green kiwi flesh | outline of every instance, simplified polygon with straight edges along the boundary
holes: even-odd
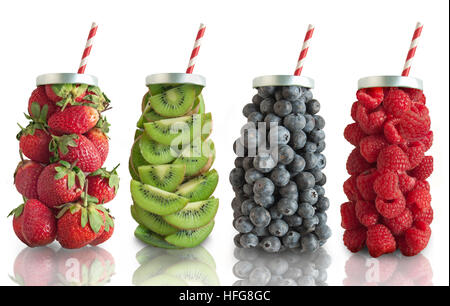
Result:
[[[208,172],[200,175],[186,182],[179,186],[176,190],[176,194],[187,198],[192,202],[202,201],[208,199],[212,195],[216,188],[218,183],[219,178],[218,174],[216,170],[212,170]]]
[[[183,181],[185,176],[186,165],[181,165],[165,164],[163,165],[148,165],[139,167],[138,169],[140,180],[145,184],[147,184],[169,192],[174,192]]]
[[[181,210],[173,214],[162,217],[167,223],[177,228],[182,229],[194,229],[199,228],[208,224],[215,216],[217,212],[219,204],[219,200],[214,198],[206,200],[197,202],[193,202],[189,203]]]
[[[148,163],[144,157],[142,156],[140,148],[140,140],[142,137],[143,131],[137,129],[135,137],[135,141],[133,144],[130,157],[129,166],[130,174],[131,174],[133,178],[139,178],[138,167],[142,166],[143,165],[147,165]]]
[[[170,235],[178,231],[178,230],[169,224],[160,216],[149,212],[143,209],[137,205],[133,205],[131,209],[132,211],[132,215],[136,222],[150,230],[155,233],[159,235],[164,236]]]
[[[157,165],[170,163],[176,158],[176,154],[173,152],[172,147],[154,141],[144,133],[140,139],[139,144],[140,151],[142,156],[147,162],[146,164],[150,164]]]
[[[177,159],[172,163],[177,164],[186,164],[186,177],[196,176],[198,174],[207,172],[211,166],[214,159],[215,154],[215,150],[214,143],[210,140],[206,140],[203,144],[199,145],[195,142],[185,149]]]
[[[156,113],[166,117],[178,117],[186,114],[192,107],[196,98],[196,91],[193,85],[186,84],[168,90],[156,95],[152,95],[149,99],[149,101]]]
[[[180,247],[178,247],[173,245],[164,240],[164,238],[141,225],[140,225],[136,228],[135,233],[135,235],[138,239],[147,244],[151,245],[155,247],[169,249],[176,249]]]
[[[179,247],[186,248],[191,248],[196,246],[202,243],[209,235],[212,231],[214,227],[214,220],[208,224],[203,227],[193,230],[181,230],[174,234],[165,237],[165,240],[170,244],[175,245]]]

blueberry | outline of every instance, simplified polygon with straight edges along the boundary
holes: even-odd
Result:
[[[268,268],[264,267],[257,267],[249,274],[249,278],[248,279],[250,283],[250,285],[255,286],[264,286],[268,284],[271,278],[271,274]]]
[[[306,99],[302,97],[301,98],[296,100],[292,102],[291,101],[292,107],[292,112],[298,114],[305,114],[306,112]]]
[[[263,249],[267,252],[271,253],[275,253],[279,251],[281,247],[281,243],[279,238],[272,236],[270,237],[268,237],[264,238],[260,244]]]
[[[246,195],[250,197],[253,196],[253,185],[248,184],[244,184],[242,188],[243,188],[243,191]]]
[[[297,200],[298,198],[298,189],[296,183],[292,181],[290,181],[287,185],[282,187],[279,189],[279,193],[282,197]]]
[[[246,171],[245,172],[245,180],[247,183],[248,184],[254,184],[256,180],[263,177],[264,175],[256,169],[255,168],[251,168]]]
[[[241,211],[243,214],[244,215],[248,216],[250,213],[251,209],[252,209],[258,205],[251,199],[249,199],[241,203]]]
[[[297,280],[298,287],[299,286],[305,287],[309,286],[311,287],[316,285],[315,280],[312,276],[308,275],[306,275],[301,277]]]
[[[323,170],[326,166],[326,157],[322,154],[318,154],[316,155],[318,160],[317,167],[321,170]]]
[[[269,211],[271,215],[271,219],[274,220],[282,219],[283,217],[283,216],[279,211],[277,207],[278,206],[272,206],[269,210]]]
[[[240,238],[240,243],[243,248],[253,248],[257,246],[259,242],[258,237],[252,233],[246,233],[248,234],[243,234]]]
[[[274,96],[277,102],[278,101],[283,99],[282,91],[281,89],[277,89],[275,92]]]
[[[307,139],[307,137],[305,133],[301,130],[297,131],[296,131],[292,134],[290,143],[291,147],[295,150],[299,150],[303,148],[305,146]]]
[[[292,103],[286,100],[278,100],[274,105],[274,113],[277,115],[281,117],[284,117],[288,115],[292,112]]]
[[[302,156],[296,154],[293,161],[287,166],[287,170],[290,172],[292,177],[304,170],[305,166],[305,161]]]
[[[324,140],[325,138],[325,134],[323,130],[319,129],[318,130],[316,126],[316,128],[310,132],[309,137],[310,140],[315,143],[318,143]]]
[[[294,227],[298,227],[302,225],[303,218],[296,214],[293,215],[289,216],[284,216],[283,219],[291,228]]]
[[[306,133],[308,133],[312,131],[315,127],[315,120],[313,116],[309,114],[305,114],[304,116],[306,120],[306,124],[303,130]]]
[[[285,198],[282,198],[279,202],[278,200],[277,207],[278,211],[285,216],[291,216],[295,214],[298,208],[298,204],[296,201]]]
[[[268,131],[271,127],[271,123],[274,124],[279,125],[281,123],[282,119],[274,114],[267,114],[265,118],[264,117],[264,121],[266,124],[266,129],[268,129]]]
[[[321,171],[317,166],[316,168],[309,170],[314,177],[315,178],[315,182],[319,182],[322,178],[323,177],[323,173]]]
[[[275,186],[280,187],[286,186],[289,183],[290,179],[290,174],[288,170],[281,168],[275,168],[270,174],[270,178],[274,184]]]
[[[241,209],[242,202],[237,198],[235,197],[232,201],[231,206],[234,212],[235,211],[240,211]]]
[[[302,155],[304,159],[306,164],[305,165],[305,170],[309,170],[314,168],[317,166],[318,162],[317,156],[313,153],[309,152],[307,152],[303,154]]]
[[[248,122],[252,122],[256,124],[256,123],[261,122],[264,118],[263,114],[262,114],[259,112],[253,112],[249,114],[248,118]]]
[[[267,98],[263,100],[260,105],[260,109],[261,113],[266,114],[273,113],[275,101],[273,98]]]
[[[291,266],[287,272],[283,275],[285,278],[292,279],[297,279],[301,277],[303,275],[302,270],[301,268],[297,267],[293,267]]]
[[[286,127],[292,132],[294,132],[298,130],[302,130],[306,125],[306,121],[305,117],[301,114],[299,114],[291,113],[284,118],[283,122]]]
[[[241,248],[242,248],[241,244],[240,243],[240,238],[242,235],[243,234],[239,234],[235,235],[233,240],[235,244],[236,247]]]
[[[331,236],[332,234],[331,230],[327,225],[323,224],[315,227],[315,233],[320,240],[324,241],[328,240]]]
[[[313,217],[315,213],[315,209],[314,208],[311,204],[307,203],[300,203],[298,207],[298,209],[297,214],[304,219],[311,218]]]
[[[278,127],[271,128],[269,132],[269,136],[270,144],[273,145],[283,145],[289,143],[289,141],[291,137],[289,130],[282,126],[276,126]]]
[[[250,104],[245,105],[243,109],[243,114],[246,118],[247,117],[253,112],[257,112],[258,110],[256,105],[252,103],[248,103]]]
[[[253,166],[259,171],[263,173],[269,173],[276,165],[276,163],[269,152],[260,152],[253,160]]]
[[[328,275],[327,276],[327,271],[322,269],[319,270],[319,275],[315,278],[317,286],[321,286],[320,285],[325,283],[327,279]]]
[[[326,197],[319,197],[318,202],[317,200],[316,208],[318,212],[323,212],[327,211],[330,205],[329,199]]]
[[[319,115],[315,115],[313,116],[315,120],[315,125],[317,129],[323,129],[325,126],[325,119]]]
[[[272,275],[282,275],[286,273],[288,271],[289,267],[289,263],[283,258],[277,257],[275,257],[273,258],[267,262],[267,268],[271,271]]]
[[[246,149],[252,149],[255,151],[259,144],[259,135],[258,130],[254,128],[251,128],[247,129],[247,128],[242,130],[242,134],[240,138],[241,145],[242,143]]]
[[[233,225],[238,232],[241,233],[249,233],[253,229],[253,225],[249,218],[245,216],[242,216],[234,220]]]
[[[316,204],[318,201],[319,196],[318,195],[316,191],[317,190],[310,188],[312,189],[307,189],[301,192],[299,198],[300,201],[303,202],[309,203],[312,205]]]
[[[230,182],[233,187],[241,187],[245,183],[244,174],[244,169],[240,168],[234,168],[230,173],[230,177],[229,175]]]
[[[237,277],[243,279],[248,278],[249,275],[254,268],[254,266],[252,262],[245,260],[243,261],[239,261],[234,265],[233,270],[233,274]]]
[[[306,104],[308,114],[309,113],[313,115],[318,113],[320,110],[320,104],[317,100],[313,99],[311,100],[309,100]]]
[[[241,144],[240,139],[238,139],[234,142],[233,146],[233,150],[235,154],[239,157],[243,157],[246,156],[247,152],[246,148]]]
[[[252,168],[253,168],[253,163],[254,159],[251,157],[244,157],[242,164],[243,162],[243,168],[246,172],[247,171]]]
[[[285,235],[288,232],[289,228],[288,224],[284,221],[280,219],[279,219],[271,222],[268,229],[271,234],[277,237],[281,237]]]
[[[234,163],[236,168],[243,168],[243,159],[245,158],[241,157],[238,157],[236,158]]]
[[[238,211],[234,211],[233,214],[233,218],[236,219],[244,215],[242,213],[239,209]]]
[[[309,172],[300,172],[295,178],[296,183],[298,187],[298,189],[302,191],[308,189],[313,188],[315,184],[315,179],[314,175]]]
[[[308,234],[306,235],[301,237],[301,241],[302,249],[307,252],[311,252],[315,251],[319,248],[319,244],[316,236],[312,234]]]
[[[325,150],[326,146],[326,145],[325,141],[322,141],[317,144],[317,148],[316,152],[319,153],[323,152]]]
[[[314,217],[308,218],[303,219],[303,223],[302,226],[312,231],[313,230],[314,230],[316,225],[318,225],[320,220],[319,219],[317,216],[312,216]]]
[[[255,203],[265,208],[269,208],[270,207],[274,204],[275,200],[274,196],[272,195],[259,195],[257,194],[253,196]]]
[[[252,222],[254,226],[259,227],[266,227],[270,224],[271,220],[271,217],[269,211],[262,207],[255,207],[251,209],[249,216],[251,222]]]
[[[317,151],[317,147],[316,143],[308,141],[307,141],[305,145],[302,150],[302,152],[308,152],[313,153]]]
[[[312,91],[309,89],[307,89],[303,91],[303,97],[307,100],[305,101],[310,101],[313,97]]]
[[[252,99],[253,104],[256,104],[254,105],[259,106],[263,99],[262,97],[257,94],[258,95],[254,95]]]
[[[327,177],[326,177],[325,173],[322,173],[322,179],[318,182],[317,183],[318,185],[323,186],[325,185],[327,181]]]
[[[269,97],[275,93],[275,89],[277,89],[273,86],[263,86],[265,87],[260,87],[256,90],[258,90],[258,95],[265,99]]]
[[[258,195],[271,195],[274,193],[275,187],[275,186],[271,180],[265,177],[264,177],[256,180],[254,184],[254,193]]]
[[[268,231],[267,227],[254,227],[253,231],[252,229],[252,233],[253,233],[259,237],[263,237],[268,236],[271,234]]]
[[[282,94],[284,98],[290,100],[290,101],[294,101],[299,98],[302,92],[300,88],[296,86],[287,86],[282,88]]]
[[[289,231],[282,239],[283,245],[287,247],[288,248],[295,248],[300,246],[300,240],[301,236],[298,232],[294,231]]]
[[[314,188],[316,191],[319,197],[322,196],[326,195],[325,194],[325,190],[322,186],[318,185],[315,185]]]
[[[277,149],[277,158],[276,160],[277,162],[282,164],[283,165],[287,165],[291,163],[294,159],[295,155],[295,151],[288,145],[279,145]],[[272,156],[274,155],[273,153]]]
[[[328,217],[327,219],[327,214],[324,212],[318,212],[314,215],[319,219],[319,225],[321,225],[326,224]]]

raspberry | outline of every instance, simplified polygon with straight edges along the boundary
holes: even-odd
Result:
[[[424,189],[430,192],[431,188],[430,189],[430,184],[426,181],[417,180],[416,183],[415,188],[419,188]]]
[[[410,165],[410,169],[412,169],[416,167],[420,164],[424,157],[425,151],[425,146],[420,142],[414,142],[410,144],[409,145],[406,150],[406,153],[409,159]]]
[[[396,145],[390,145],[382,149],[378,157],[377,162],[377,166],[379,170],[389,170],[397,172],[398,171],[400,172],[408,170],[410,167],[408,156],[406,154],[401,148]]]
[[[383,218],[383,222],[389,229],[393,235],[398,236],[402,235],[405,231],[411,227],[413,223],[413,215],[411,211],[407,208],[405,208],[397,217],[388,219],[389,218]]]
[[[406,173],[404,172],[402,172],[398,174],[399,180],[399,187],[402,193],[405,194],[409,192],[414,188],[416,184],[416,180],[415,178],[410,176]]]
[[[350,251],[354,253],[358,252],[364,247],[366,239],[366,235],[367,229],[363,227],[361,227],[351,230],[345,230],[343,238],[344,244]]]
[[[407,229],[404,236],[406,245],[416,254],[420,253],[427,245],[429,241],[431,234],[431,230],[428,224],[420,221],[416,221],[411,228]]]
[[[356,176],[352,176],[345,181],[343,186],[344,192],[349,200],[352,201],[356,201],[362,198],[362,197],[359,192],[357,186],[357,178]]]
[[[421,106],[420,104],[416,104],[410,111],[406,112],[402,117],[399,123],[398,127],[400,134],[404,139],[411,140],[416,140],[421,138],[428,134],[430,129],[431,121],[429,116],[428,111],[425,106]]]
[[[393,200],[384,200],[378,197],[375,201],[375,205],[378,212],[384,217],[390,219],[394,218],[398,216],[405,210],[406,206],[406,201],[404,197],[405,196],[402,196],[398,198]]]
[[[427,209],[430,207],[431,203],[431,195],[429,191],[425,189],[416,187],[415,189],[414,189],[407,195],[406,200],[407,205],[415,206],[417,209],[422,211]]]
[[[420,210],[416,208],[413,206],[411,206],[411,210],[413,214],[414,218],[414,221],[421,221],[427,223],[429,226],[432,222],[434,217],[434,212],[431,206],[423,210]]]
[[[378,177],[378,173],[376,169],[372,168],[364,172],[358,176],[356,182],[358,190],[363,199],[369,201],[374,201],[376,197],[376,193],[373,189],[373,184],[376,178]]]
[[[347,170],[350,175],[358,175],[366,170],[367,170],[371,168],[371,166],[364,158],[359,152],[359,148],[355,148],[351,153],[348,158],[346,166]]]
[[[367,233],[366,244],[368,248],[370,255],[374,257],[378,257],[384,254],[391,253],[396,250],[396,242],[394,237],[387,227],[381,224],[376,224],[376,225],[369,227]]]
[[[376,108],[382,103],[384,96],[383,88],[362,88],[364,89],[359,89],[357,92],[357,98],[360,103],[365,107],[370,110],[372,110]]]
[[[434,135],[433,136],[433,131],[429,131],[421,140],[420,138],[420,142],[426,147],[424,148],[425,152],[429,150],[431,147],[433,143]]]
[[[391,200],[399,198],[402,194],[399,188],[399,182],[398,175],[391,171],[387,171],[380,174],[377,178],[374,183],[374,190],[379,197],[386,200]]]
[[[413,103],[417,103],[425,105],[426,103],[426,98],[422,90],[410,88],[405,88],[404,90],[409,96]]]
[[[374,225],[378,223],[379,215],[375,207],[375,206],[372,202],[364,201],[358,201],[355,206],[355,209],[356,215],[360,223],[367,227]]]
[[[347,202],[342,204],[340,208],[341,216],[341,224],[342,228],[349,230],[355,229],[361,227],[361,225],[356,216],[355,207],[355,203],[353,202]]]
[[[350,143],[355,146],[358,146],[361,140],[367,135],[363,132],[358,123],[352,123],[347,126],[344,131],[344,136],[346,140]]]
[[[387,141],[392,144],[398,144],[403,142],[404,140],[402,136],[400,134],[397,128],[398,123],[399,125],[400,119],[396,118],[393,119],[390,119],[385,123],[384,128],[384,134],[386,138]]]
[[[373,135],[363,138],[360,142],[360,151],[361,155],[365,158],[367,162],[372,163],[376,162],[379,154],[382,149],[386,146],[388,145],[383,136],[377,135]]]
[[[351,109],[351,115],[352,119],[356,122],[358,121],[357,118],[356,113],[357,115],[357,110],[359,103],[358,101],[357,101],[353,103]]]
[[[365,133],[370,135],[380,133],[383,129],[383,125],[387,118],[387,117],[383,109],[378,109],[369,114],[367,109],[362,105],[358,105],[356,116],[360,125],[362,129]]]
[[[406,112],[410,110],[412,102],[409,96],[403,90],[396,88],[391,88],[383,103],[384,108],[387,112],[392,114],[396,117],[400,118]]]
[[[410,172],[410,175],[418,179],[419,180],[425,180],[432,174],[433,170],[433,157],[431,156],[425,156],[422,160],[420,164]]]

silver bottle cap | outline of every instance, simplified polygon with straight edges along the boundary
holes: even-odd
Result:
[[[299,86],[307,88],[314,88],[315,84],[313,79],[304,76],[282,75],[267,75],[258,77],[253,80],[253,87],[255,88],[267,86]]]
[[[51,74],[45,74],[41,75],[36,78],[36,82],[37,86],[45,85],[58,84],[84,84],[94,86],[98,86],[98,80],[96,76],[86,74],[68,73],[53,73]]]
[[[190,84],[197,85],[205,87],[206,85],[206,80],[204,76],[194,74],[178,73],[161,73],[159,74],[153,74],[146,77],[146,85],[159,84]]]
[[[395,87],[412,88],[416,89],[423,90],[423,80],[412,77],[396,76],[371,76],[369,77],[361,78],[358,82],[358,89],[364,88],[383,87]]]

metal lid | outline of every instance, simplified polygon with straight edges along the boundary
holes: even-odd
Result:
[[[255,88],[267,86],[299,86],[309,88],[314,88],[315,84],[313,79],[306,77],[302,76],[284,75],[267,75],[258,77],[253,80],[253,87]]]
[[[358,81],[358,89],[364,88],[383,87],[397,87],[412,88],[416,89],[423,90],[423,81],[419,79],[413,77],[395,76],[372,76],[368,77],[362,78]]]
[[[206,85],[206,80],[204,76],[194,74],[178,73],[161,73],[159,74],[153,74],[146,77],[146,85],[159,84],[190,84],[199,85],[205,87]]]
[[[52,74],[47,74],[41,75],[36,78],[36,82],[37,86],[52,84],[83,84],[95,86],[98,86],[98,81],[97,77],[90,75],[85,74],[69,73],[54,73]]]

